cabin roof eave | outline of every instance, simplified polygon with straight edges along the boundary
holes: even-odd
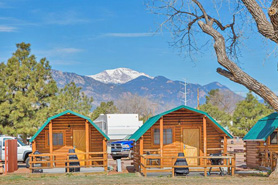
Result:
[[[257,140],[261,140],[265,141],[278,127],[278,113],[276,112],[272,113],[267,116],[257,121],[257,122],[249,131],[243,138],[244,141],[249,141],[253,140],[253,141]]]
[[[47,120],[39,129],[30,140],[31,143],[40,133],[48,124],[50,121],[54,119],[69,113],[82,118],[86,120],[88,120],[89,123],[93,126],[108,140],[110,140],[110,139],[96,124],[88,117],[82,115],[78,113],[74,112],[70,110],[67,110],[58,114],[48,118]]]
[[[163,116],[165,115],[173,112],[183,108],[194,112],[199,113],[206,116],[222,131],[230,138],[233,138],[233,136],[225,129],[218,123],[207,113],[203,111],[199,110],[183,105],[179,106],[170,110],[164,112],[160,114],[154,116],[148,119],[133,135],[129,137],[130,140],[134,140],[136,141],[148,130]]]

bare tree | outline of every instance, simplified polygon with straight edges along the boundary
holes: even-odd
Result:
[[[278,111],[278,96],[266,86],[249,75],[240,68],[235,61],[238,61],[237,52],[239,40],[243,33],[240,27],[245,26],[248,15],[254,21],[257,28],[262,37],[273,42],[278,43],[278,0],[273,0],[268,12],[271,22],[268,20],[263,8],[268,5],[269,1],[259,0],[238,0],[233,2],[229,1],[213,0],[211,1],[205,0],[201,2],[201,0],[153,0],[148,4],[148,8],[154,13],[160,16],[165,16],[166,20],[161,25],[161,27],[167,27],[173,35],[174,39],[173,45],[179,45],[181,49],[188,48],[189,53],[200,49],[197,46],[199,40],[203,40],[207,37],[202,36],[202,39],[197,40],[194,36],[204,33],[212,38],[214,43],[213,44],[218,63],[223,67],[221,68],[217,68],[217,72],[221,75],[235,82],[244,86],[259,95],[277,111]],[[226,10],[220,11],[216,4],[221,4],[221,6],[228,5],[228,8],[233,5],[233,10],[230,15]],[[224,24],[222,20],[226,20],[229,14],[231,22],[228,24]],[[235,20],[239,20],[237,25]]]
[[[240,96],[235,95],[232,91],[228,90],[224,89],[226,90],[213,89],[215,90],[211,90],[206,97],[206,104],[210,104],[217,107],[218,109],[227,113],[230,115],[232,115],[236,107],[236,103],[243,99],[239,98]]]
[[[149,98],[138,96],[140,95],[128,94],[123,94],[119,100],[115,102],[116,105],[120,113],[134,113],[139,114],[140,121],[141,120],[145,121],[156,113],[157,104],[148,99]]]
[[[152,0],[148,6],[153,13],[166,17],[166,20],[161,24],[161,28],[166,27],[170,30],[174,38],[173,45],[178,46],[182,49],[188,48],[189,54],[193,51],[199,51],[200,47],[197,47],[200,41],[206,40],[205,34],[213,39],[213,45],[218,62],[222,67],[217,68],[217,73],[235,82],[244,86],[261,97],[278,112],[278,98],[276,94],[266,86],[255,79],[241,69],[238,65],[238,44],[244,33],[241,29],[243,26],[251,27],[255,26],[259,34],[265,39],[276,44],[278,43],[278,0],[237,0],[233,1],[229,0],[226,1],[222,0],[164,0]],[[278,177],[278,166],[271,175],[271,177]],[[200,33],[204,33],[201,39],[198,40],[194,37]],[[224,24],[226,22],[229,15],[230,15],[230,23]],[[229,8],[222,10],[225,4]],[[248,22],[248,16],[253,22]],[[266,14],[268,14],[270,19],[269,21]]]

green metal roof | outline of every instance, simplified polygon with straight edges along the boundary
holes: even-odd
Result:
[[[129,139],[135,140],[136,141],[149,129],[163,116],[170,113],[183,108],[202,114],[206,116],[218,127],[226,134],[227,134],[228,137],[233,138],[233,136],[225,129],[218,123],[207,113],[203,111],[199,110],[183,105],[177,107],[162,113],[157,115],[150,118],[134,133]]]
[[[67,110],[49,118],[47,120],[40,128],[31,139],[30,142],[32,142],[39,134],[48,124],[50,121],[54,119],[69,113],[82,118],[88,120],[91,124],[93,126],[108,140],[110,140],[110,138],[96,125],[93,121],[92,122],[90,118],[77,113],[70,110]]]
[[[246,141],[250,140],[265,141],[270,134],[278,127],[278,113],[275,112],[259,120],[250,130],[244,137],[243,140],[247,140]]]

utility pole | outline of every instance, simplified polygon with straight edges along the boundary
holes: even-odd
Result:
[[[199,110],[199,88],[197,88],[197,110]]]
[[[186,107],[187,103],[187,88],[186,79],[184,80],[184,84],[185,88],[184,86],[185,91],[184,93],[185,95],[184,104]]]

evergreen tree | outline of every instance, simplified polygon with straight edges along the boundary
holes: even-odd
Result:
[[[231,129],[234,135],[240,136],[244,136],[254,125],[258,120],[264,117],[273,112],[273,110],[268,108],[267,106],[261,103],[257,100],[257,98],[252,95],[251,91],[249,91],[246,96],[245,100],[239,102],[233,115],[233,125]]]
[[[228,104],[229,103],[223,103],[223,97],[219,91],[219,89],[212,89],[208,94],[208,96],[206,96],[206,103],[200,106],[200,110],[207,112],[210,116],[211,116],[219,123],[224,127],[229,126],[232,119],[231,115],[226,112],[229,109],[226,107]],[[225,106],[223,106],[224,104]]]
[[[205,103],[207,104],[204,104],[200,106],[200,110],[207,112],[210,116],[211,116],[220,124],[224,127],[228,126],[229,128],[230,124],[230,123],[232,119],[231,115],[230,115],[227,113],[218,109],[218,107],[213,105],[209,103]]]
[[[3,61],[0,65],[0,83],[1,87],[0,94],[0,132],[5,134],[14,135],[21,134],[24,140],[29,136],[35,133],[42,120],[40,112],[48,106],[52,97],[54,97],[57,90],[56,82],[51,78],[51,68],[48,61],[44,58],[37,62],[36,57],[30,54],[31,51],[30,44],[23,43],[17,44],[17,50],[7,62],[6,65]]]
[[[101,102],[99,106],[94,110],[91,116],[91,119],[94,120],[98,118],[100,114],[110,114],[117,113],[118,111],[117,107],[115,106],[113,101],[108,101],[110,102]]]
[[[89,116],[92,106],[93,99],[92,97],[88,97],[83,93],[85,92],[81,92],[81,87],[77,87],[75,83],[71,82],[70,84],[65,85],[65,87],[59,90],[58,94],[54,97],[52,99],[50,103],[50,105],[48,109],[45,113],[47,113],[45,117],[49,117],[57,114],[64,111],[69,110],[79,113],[86,116]]]

